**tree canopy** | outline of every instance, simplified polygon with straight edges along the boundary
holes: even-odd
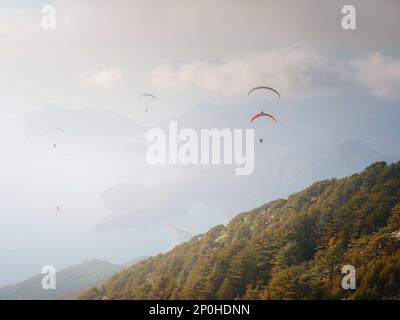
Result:
[[[360,173],[348,177],[317,182],[306,189],[283,199],[276,200],[250,211],[239,214],[226,226],[217,226],[166,253],[149,258],[115,275],[107,282],[82,294],[81,299],[180,299],[400,299],[400,163],[388,165],[381,161],[370,166]],[[341,288],[342,267],[349,264],[356,268],[357,289],[345,290]]]

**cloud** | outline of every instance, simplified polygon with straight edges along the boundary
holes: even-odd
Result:
[[[151,78],[153,83],[160,88],[168,90],[183,90],[190,89],[194,87],[209,91],[217,91],[222,90],[228,93],[243,93],[256,84],[263,83],[268,79],[269,84],[288,91],[294,88],[301,90],[309,86],[311,79],[308,71],[316,65],[320,65],[324,63],[324,58],[308,48],[304,48],[292,50],[288,48],[284,48],[261,53],[249,54],[241,56],[230,56],[217,63],[211,63],[204,61],[197,60],[184,64],[175,67],[167,65],[161,66],[152,74]]]
[[[389,58],[378,53],[369,55],[365,57],[356,57],[348,59],[339,59],[305,46],[290,46],[271,50],[259,53],[253,53],[242,55],[231,55],[218,62],[212,62],[197,60],[177,65],[162,65],[151,73],[150,80],[157,88],[168,91],[201,90],[215,92],[221,91],[232,94],[244,94],[253,86],[263,84],[275,87],[285,96],[309,96],[327,93],[332,94],[353,92],[360,93],[365,93],[365,89],[374,94],[387,97],[399,96],[400,59]]]
[[[80,77],[81,82],[93,85],[100,88],[104,89],[108,89],[113,87],[116,82],[120,80],[124,77],[121,71],[117,68],[111,68],[107,69],[104,69],[98,72],[90,73],[86,72],[81,74]]]
[[[386,97],[400,98],[400,59],[395,59],[390,57],[386,57],[381,54],[376,52],[359,58],[356,58],[350,63],[354,69],[354,77],[356,81],[370,92],[375,95]]]

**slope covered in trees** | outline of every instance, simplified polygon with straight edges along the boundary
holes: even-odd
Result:
[[[204,234],[195,236],[189,241],[176,247],[168,253],[149,258],[113,276],[109,281],[82,294],[81,299],[374,299],[400,299],[400,163],[388,165],[382,161],[368,167],[361,173],[344,178],[316,182],[308,188],[283,199],[273,201],[249,212],[238,214],[227,226],[219,225]],[[356,290],[344,290],[341,286],[343,266],[349,264],[356,268]]]

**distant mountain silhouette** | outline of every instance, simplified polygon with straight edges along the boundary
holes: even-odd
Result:
[[[14,285],[10,285],[0,288],[0,300],[31,300],[54,299],[73,299],[81,290],[102,282],[114,274],[136,263],[145,258],[144,256],[133,260],[123,265],[118,265],[110,263],[106,261],[98,260],[92,260],[65,268],[56,273],[56,290],[44,290],[40,284],[44,275],[40,274],[34,276],[26,280]]]
[[[369,156],[374,156],[378,154],[378,152],[371,148],[366,145],[362,140],[358,139],[349,139],[351,140],[346,141],[338,146],[333,150],[333,155],[339,157],[348,157]]]

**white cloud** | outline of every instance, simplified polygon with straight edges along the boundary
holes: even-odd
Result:
[[[227,93],[243,93],[253,86],[261,84],[267,84],[277,88],[287,96],[295,92],[300,93],[314,89],[316,82],[321,86],[325,84],[320,80],[325,77],[327,85],[333,79],[338,77],[337,71],[332,60],[316,51],[306,47],[285,47],[260,53],[253,53],[240,56],[231,56],[218,63],[211,63],[198,60],[174,67],[166,65],[159,67],[151,76],[152,83],[163,90],[184,90],[194,88],[198,88],[209,91],[217,91],[221,90]]]
[[[354,59],[351,64],[354,69],[354,76],[355,80],[372,94],[385,97],[400,98],[400,60],[388,57],[386,57],[379,53],[373,53],[363,57]]]
[[[113,87],[115,83],[116,82],[122,79],[123,79],[123,75],[119,69],[117,68],[111,68],[107,69],[104,69],[98,72],[90,73],[86,72],[81,74],[80,76],[80,80],[84,83],[90,84],[103,89],[108,89]]]
[[[264,84],[277,88],[284,96],[315,95],[326,93],[331,94],[348,92],[371,93],[382,96],[393,97],[400,92],[398,85],[400,78],[400,59],[391,59],[379,54],[372,54],[365,57],[358,57],[347,59],[340,59],[304,46],[286,47],[271,50],[260,53],[253,53],[240,56],[230,56],[217,63],[197,60],[179,65],[163,65],[157,68],[150,76],[150,80],[158,89],[170,91],[180,91],[198,89],[206,91],[222,91],[232,94],[242,94],[247,92],[251,87]]]

